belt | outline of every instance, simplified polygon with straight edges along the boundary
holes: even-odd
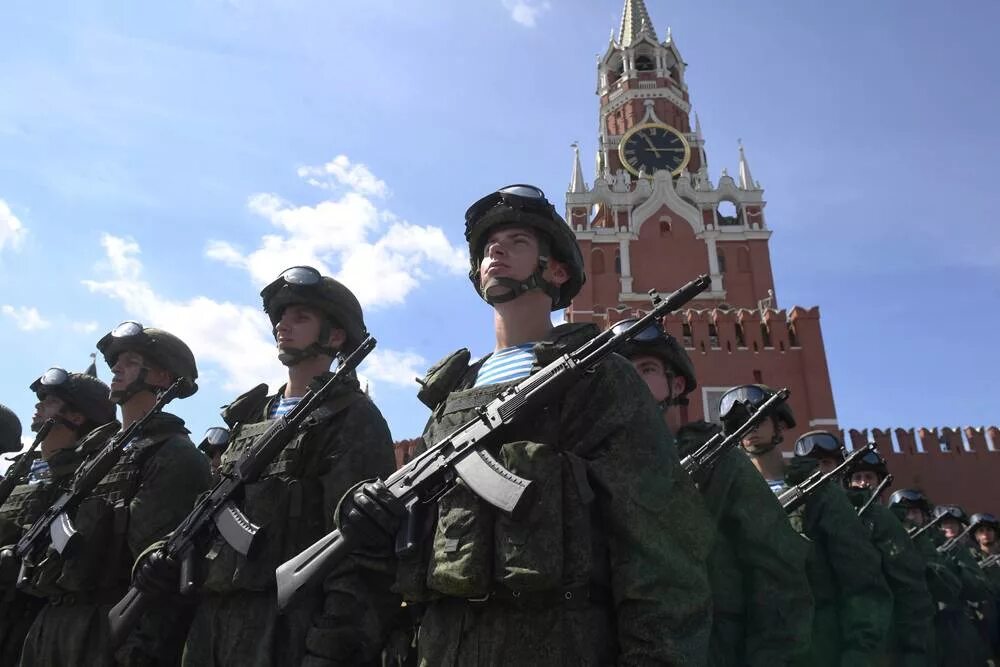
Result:
[[[464,599],[471,606],[476,608],[494,604],[504,604],[523,609],[541,609],[560,606],[575,608],[582,608],[592,604],[608,603],[611,599],[607,590],[598,586],[586,584],[581,586],[563,587],[539,591],[520,591],[502,587],[498,587],[482,596]]]

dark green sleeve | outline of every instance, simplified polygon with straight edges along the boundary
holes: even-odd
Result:
[[[952,565],[962,584],[961,598],[970,602],[985,602],[991,598],[991,587],[988,579],[967,547],[959,546],[948,552],[945,557]]]
[[[603,363],[588,382],[577,383],[564,400],[563,433],[577,455],[587,459],[595,490],[600,533],[607,540],[611,592],[615,605],[619,645],[618,665],[675,664],[704,664],[707,655],[711,618],[711,594],[705,566],[713,534],[712,522],[695,487],[680,467],[672,439],[644,383],[626,360],[616,356]]]
[[[128,536],[128,545],[133,560],[151,544],[164,538],[179,525],[192,509],[198,497],[209,488],[211,481],[210,467],[207,459],[186,436],[177,435],[168,439],[143,464],[140,486],[130,504]]]
[[[836,581],[842,645],[841,664],[845,667],[872,663],[884,647],[892,613],[892,596],[881,570],[881,557],[871,543],[868,531],[857,516],[856,511],[841,488],[829,482],[815,493],[814,499],[807,506],[808,522],[823,534],[833,574]]]
[[[906,530],[890,510],[875,502],[867,511],[865,518],[873,526],[873,542],[882,555],[882,569],[893,596],[893,617],[894,633],[897,649],[912,661],[919,656],[930,657],[929,637],[932,630],[935,607],[927,585],[926,564],[919,551],[907,534]]]
[[[812,628],[813,600],[805,569],[810,547],[807,541],[793,529],[785,512],[764,480],[742,452],[731,450],[719,462],[715,474],[730,481],[726,498],[717,503],[723,512],[722,523],[743,566],[747,588],[746,664],[757,666],[787,665],[802,657],[808,652]],[[705,491],[712,493],[712,483]]]
[[[347,664],[360,663],[377,658],[390,621],[399,610],[400,598],[391,591],[394,574],[394,560],[389,554],[357,553],[331,572],[324,581],[325,598],[323,612],[316,617],[306,637],[306,646],[310,654],[331,662]],[[395,468],[391,436],[387,424],[374,404],[366,398],[360,398],[327,426],[326,462],[321,463],[329,469],[322,477],[324,513],[327,532],[335,529],[334,512],[343,495],[359,482],[376,478],[386,479]]]

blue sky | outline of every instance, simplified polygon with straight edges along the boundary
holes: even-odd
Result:
[[[4,352],[0,399],[27,421],[34,401],[26,386],[51,364],[82,370],[98,337],[122,319],[135,318],[182,334],[199,356],[201,392],[174,407],[198,436],[217,421],[217,408],[257,382],[281,378],[257,292],[283,266],[311,261],[342,278],[360,295],[379,348],[364,371],[397,439],[418,434],[426,417],[411,377],[463,344],[479,355],[492,347],[491,312],[473,293],[466,278],[461,215],[472,200],[509,182],[536,182],[560,203],[570,177],[572,141],[580,141],[589,182],[596,139],[595,59],[619,21],[622,0],[367,2],[194,0],[174,3],[18,3],[7,8],[0,29],[0,343]],[[931,2],[711,3],[687,1],[646,3],[661,39],[668,24],[687,63],[690,92],[704,130],[713,181],[724,167],[735,169],[737,138],[742,138],[756,179],[764,186],[779,305],[820,305],[838,416],[843,426],[996,424],[997,336],[1000,325],[1000,239],[995,211],[999,71],[991,46],[1000,4],[978,1],[962,12]]]

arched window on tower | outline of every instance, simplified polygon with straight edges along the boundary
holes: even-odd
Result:
[[[717,207],[717,217],[720,226],[733,226],[742,224],[739,218],[737,209],[735,203],[727,200],[722,200]]]
[[[725,255],[721,249],[717,249],[717,258],[719,270],[720,274],[726,274],[726,259]]]
[[[690,323],[684,322],[682,325],[682,340],[684,347],[690,349],[694,346],[693,342],[693,338],[692,329]]]
[[[594,275],[599,275],[606,272],[605,260],[603,251],[600,249],[593,249],[591,257],[591,269]]]
[[[616,274],[620,275],[622,274],[621,261],[620,250],[615,250],[615,270]]]
[[[665,237],[670,235],[672,230],[671,223],[666,220],[661,220],[659,224],[659,232],[661,237]]]
[[[636,57],[635,63],[637,71],[651,71],[655,69],[655,63],[652,57],[645,54],[641,54]]]

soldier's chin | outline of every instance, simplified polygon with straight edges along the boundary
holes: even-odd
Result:
[[[485,297],[489,299],[495,299],[507,297],[512,294],[513,290],[508,286],[502,284],[492,279],[486,286],[483,291]]]

